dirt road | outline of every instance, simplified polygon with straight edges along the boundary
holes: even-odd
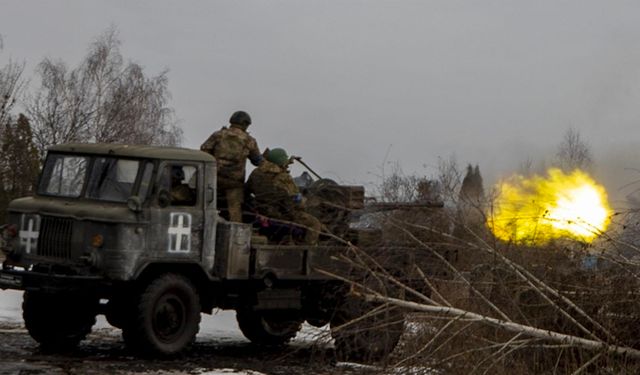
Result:
[[[224,312],[212,317],[203,315],[203,323],[195,344],[187,351],[178,357],[166,359],[141,359],[126,350],[120,336],[120,330],[110,328],[101,317],[93,332],[74,352],[54,355],[41,352],[24,328],[20,315],[21,292],[0,291],[0,374],[53,374],[152,374],[156,375],[173,374],[215,374],[276,375],[358,373],[358,369],[335,365],[331,342],[314,340],[316,336],[326,333],[307,325],[287,348],[275,350],[256,347],[243,338],[235,323],[234,312]]]
[[[125,349],[117,330],[107,329],[100,329],[93,333],[76,351],[60,355],[52,355],[42,352],[20,324],[12,323],[0,323],[0,374],[138,374],[200,374],[219,369],[233,369],[241,373],[251,370],[264,374],[332,374],[337,372],[335,367],[331,364],[332,350],[328,348],[315,348],[310,345],[294,344],[284,350],[267,350],[256,347],[245,341],[234,338],[214,338],[200,337],[193,347],[179,357],[168,359],[142,359],[135,357]]]

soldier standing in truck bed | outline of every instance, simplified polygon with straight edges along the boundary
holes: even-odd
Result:
[[[225,201],[229,214],[229,221],[242,222],[242,203],[244,198],[243,193],[246,159],[250,160],[253,165],[258,166],[262,161],[262,156],[258,148],[256,140],[248,134],[247,129],[251,122],[249,114],[243,111],[237,111],[229,118],[230,125],[215,132],[202,144],[201,150],[213,155],[217,161],[217,175],[218,201],[223,208]]]
[[[258,213],[267,217],[296,223],[305,228],[306,232],[304,242],[311,245],[317,244],[320,231],[322,226],[319,220],[304,210],[303,198],[288,170],[288,166],[291,162],[285,150],[276,148],[267,152],[265,161],[251,173],[247,182],[247,192],[255,196],[255,208]]]

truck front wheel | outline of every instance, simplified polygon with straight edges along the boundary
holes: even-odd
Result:
[[[288,316],[280,311],[256,311],[249,309],[239,309],[236,316],[239,327],[245,337],[255,344],[269,346],[277,346],[285,344],[295,336],[301,327],[302,321],[298,316]]]
[[[133,349],[150,354],[172,355],[181,351],[193,342],[199,329],[201,307],[198,294],[192,283],[184,276],[173,274],[164,274],[153,281],[145,288],[138,300],[134,318],[123,328],[123,337],[127,345]]]
[[[81,294],[65,293],[48,293],[36,291],[25,291],[23,299],[23,318],[27,329],[32,338],[38,342],[43,350],[55,352],[70,350],[74,348],[91,332],[91,328],[95,324],[99,303],[97,298]]]

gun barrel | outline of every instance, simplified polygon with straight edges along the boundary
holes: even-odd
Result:
[[[372,211],[381,211],[392,210],[405,209],[428,208],[440,208],[444,207],[444,202],[422,202],[418,203],[402,202],[377,202],[365,205],[365,209],[368,209]]]

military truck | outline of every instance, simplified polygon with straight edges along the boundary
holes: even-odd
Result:
[[[33,196],[14,200],[9,205],[9,222],[1,229],[2,251],[6,257],[0,272],[0,288],[24,290],[23,315],[27,331],[45,350],[67,350],[74,347],[89,334],[98,314],[104,314],[111,325],[121,329],[125,344],[137,352],[154,355],[172,355],[180,352],[193,342],[198,331],[201,313],[211,313],[215,308],[236,310],[239,327],[248,339],[259,345],[282,345],[294,337],[305,321],[314,326],[330,325],[338,357],[354,359],[381,359],[394,349],[402,333],[404,314],[398,310],[356,300],[344,278],[354,276],[353,267],[343,261],[357,237],[349,227],[349,213],[363,207],[364,188],[356,186],[342,186],[330,181],[317,181],[307,189],[309,206],[322,218],[326,229],[339,235],[323,235],[318,246],[305,246],[296,241],[301,228],[281,223],[265,224],[265,218],[249,215],[246,223],[229,222],[220,216],[216,187],[216,162],[212,156],[200,151],[178,148],[101,144],[68,144],[50,147]]]

